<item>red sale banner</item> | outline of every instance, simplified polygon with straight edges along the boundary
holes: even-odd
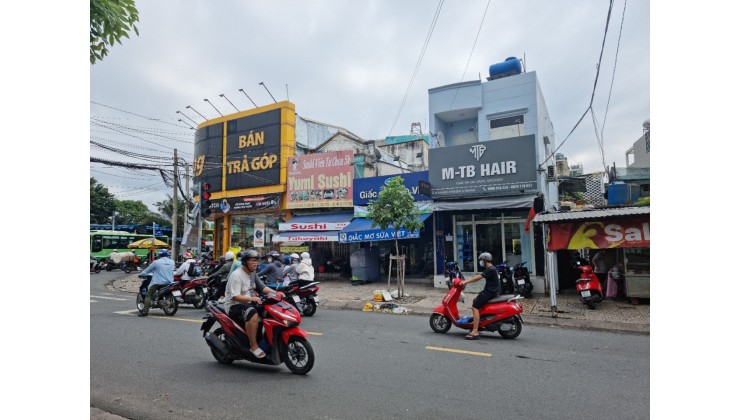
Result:
[[[573,250],[588,248],[594,249],[640,247],[650,247],[650,223],[649,218],[634,218],[614,220],[596,220],[573,223],[558,223],[549,225],[549,235],[547,241],[547,249],[551,251],[568,249]]]

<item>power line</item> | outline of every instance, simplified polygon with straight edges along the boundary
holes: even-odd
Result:
[[[485,9],[472,47],[467,61],[463,72],[461,77],[460,84],[464,80],[465,74],[469,65],[471,59],[484,22],[490,4],[490,0],[488,0],[487,4]],[[460,87],[459,85],[455,92],[455,94],[450,104],[450,109],[451,109],[458,94]]]
[[[556,149],[537,166],[541,166],[551,158],[563,145],[567,141],[586,115],[590,111],[592,107],[599,75],[606,37],[608,30],[611,13],[613,6],[613,0],[610,1],[602,43],[597,68],[596,75],[590,101],[587,108],[570,131],[566,137]]]
[[[398,120],[405,105],[411,87],[419,69],[427,48],[438,19],[444,0],[440,0],[432,20],[432,22],[415,67],[405,93],[400,107],[388,134],[390,136]]]

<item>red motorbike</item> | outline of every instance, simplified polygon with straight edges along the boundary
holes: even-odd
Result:
[[[592,267],[590,264],[577,264],[576,267],[581,271],[580,278],[576,280],[575,287],[580,294],[580,301],[593,310],[596,308],[595,304],[600,302],[603,300],[604,296],[601,284]]]
[[[524,298],[520,295],[508,294],[496,297],[487,302],[479,311],[480,315],[479,329],[492,332],[498,332],[503,338],[512,339],[518,337],[522,330],[522,322],[521,314],[523,309],[520,303]],[[454,323],[456,327],[472,331],[473,326],[473,316],[460,317],[457,308],[457,303],[464,286],[461,279],[455,277],[451,288],[444,297],[441,305],[435,308],[430,318],[430,326],[435,333],[446,333]]]
[[[178,299],[179,303],[192,304],[196,309],[200,309],[204,308],[207,300],[207,290],[206,281],[207,277],[199,277],[189,280],[182,280],[181,276],[174,276],[175,287],[172,290],[178,290],[182,293]]]
[[[223,306],[214,301],[208,301],[206,308],[208,312],[201,327],[203,334],[214,358],[220,363],[229,364],[236,360],[242,359],[257,363],[271,365],[278,365],[284,362],[290,371],[295,374],[306,374],[311,370],[314,364],[314,352],[309,342],[307,333],[299,327],[301,317],[296,308],[285,302],[277,293],[269,293],[263,297],[263,303],[258,309],[263,316],[256,336],[260,347],[265,353],[265,357],[257,358],[250,350],[249,339],[245,330],[234,322],[225,312]],[[213,332],[209,331],[216,323],[220,324]]]

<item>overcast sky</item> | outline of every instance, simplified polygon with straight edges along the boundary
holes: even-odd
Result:
[[[239,88],[260,106],[285,99],[295,103],[298,115],[346,128],[368,140],[409,133],[412,123],[419,122],[428,133],[428,88],[487,77],[489,66],[512,56],[525,59],[526,72],[536,72],[556,134],[555,144],[561,144],[590,103],[610,2],[589,0],[492,2],[485,0],[448,0],[443,3],[412,84],[413,75],[437,12],[439,1],[379,1],[221,2],[163,0],[136,2],[140,15],[139,34],[114,46],[102,61],[90,66],[90,140],[136,153],[170,157],[175,146],[180,156],[192,161],[193,122],[175,111],[180,111],[198,123],[205,121],[190,106],[208,119],[220,116],[205,97],[224,115],[237,110],[218,94],[222,94],[241,111],[255,107]],[[603,138],[606,165],[625,166],[625,151],[642,135],[642,123],[650,117],[650,18],[648,1],[630,1],[618,0],[613,3],[593,105]],[[91,173],[121,199],[141,200],[150,205],[171,193],[157,175],[90,164]],[[587,173],[603,170],[603,162],[590,112],[560,150],[571,163],[582,163]],[[90,156],[114,160],[136,160],[90,145]]]

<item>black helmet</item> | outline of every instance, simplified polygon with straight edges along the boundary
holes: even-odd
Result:
[[[258,252],[254,250],[251,249],[246,251],[242,252],[241,259],[242,263],[245,263],[248,259],[253,258],[259,259],[260,257]]]

